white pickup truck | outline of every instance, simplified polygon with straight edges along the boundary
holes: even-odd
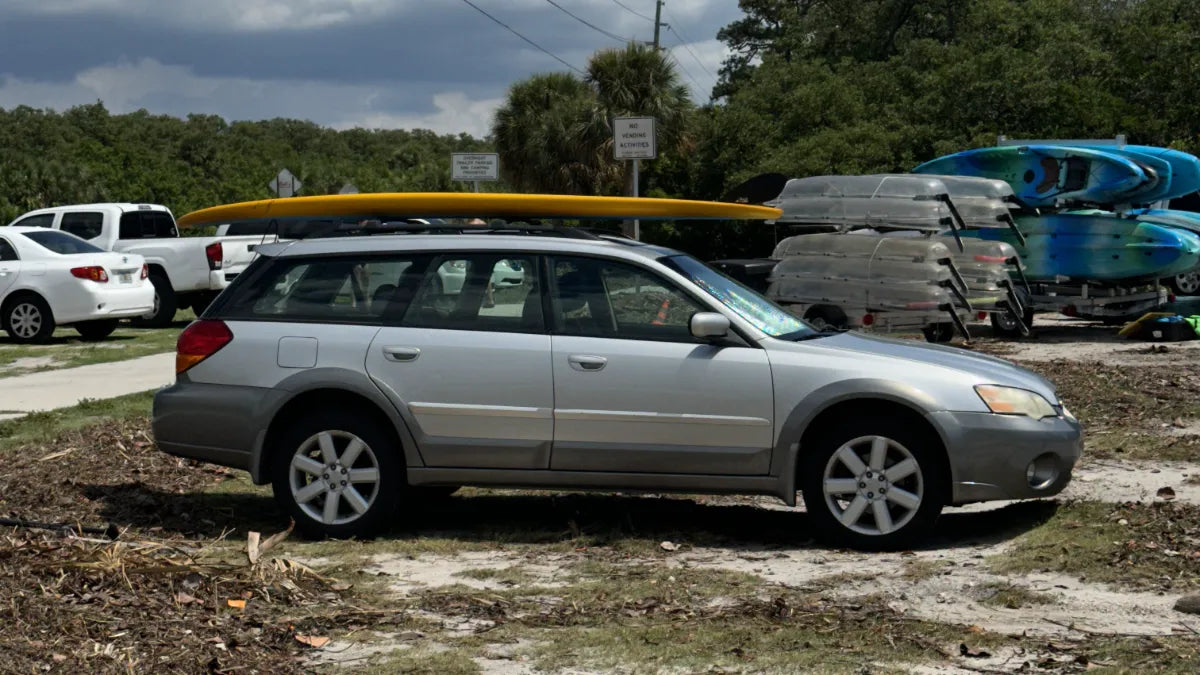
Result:
[[[252,246],[261,242],[261,236],[181,237],[171,211],[160,204],[103,203],[53,207],[28,212],[9,224],[57,229],[74,234],[106,250],[139,254],[145,258],[155,291],[154,310],[136,321],[142,325],[159,327],[171,324],[177,310],[191,307],[198,315],[253,259]]]

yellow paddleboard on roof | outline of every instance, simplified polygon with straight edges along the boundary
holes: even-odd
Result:
[[[178,219],[178,226],[187,227],[270,219],[330,217],[357,217],[382,219],[478,217],[483,218],[568,218],[673,220],[677,219],[764,220],[780,218],[782,211],[774,208],[742,204],[670,199],[493,193],[369,193],[361,194],[296,197],[236,203],[208,208],[189,213]]]

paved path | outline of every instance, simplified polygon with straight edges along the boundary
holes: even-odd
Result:
[[[72,368],[47,371],[14,377],[0,378],[0,419],[16,417],[26,413],[72,406],[84,399],[105,399],[155,389],[175,381],[174,364],[176,355],[172,352],[131,359]]]

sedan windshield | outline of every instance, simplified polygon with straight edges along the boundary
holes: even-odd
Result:
[[[26,238],[55,253],[65,255],[99,253],[105,252],[104,250],[88,242],[73,235],[54,230],[23,233]]]
[[[685,255],[676,255],[660,259],[663,263],[686,277],[725,306],[769,336],[789,340],[805,339],[822,335],[820,333],[783,309],[749,288],[693,258]]]

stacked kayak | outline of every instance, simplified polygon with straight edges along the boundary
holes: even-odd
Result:
[[[947,186],[937,178],[905,174],[860,176],[820,176],[791,179],[785,185],[779,196],[764,204],[781,209],[784,213],[776,222],[792,226],[797,229],[818,229],[831,228],[840,230],[864,227],[910,229],[933,232],[956,226]]]
[[[771,257],[779,262],[772,270],[767,296],[784,304],[824,304],[862,308],[872,311],[897,310],[932,312],[971,308],[965,296],[967,288],[954,265],[950,248],[938,239],[854,235],[845,233],[819,233],[792,236],[779,242]]]
[[[1200,262],[1200,214],[1144,207],[1200,190],[1200,158],[1176,150],[1147,146],[1070,142],[1004,146],[970,150],[938,158],[914,168],[914,173],[938,178],[949,187],[955,175],[1003,181],[1013,192],[1012,207],[1024,206],[1010,230],[976,228],[954,236],[1010,244],[1018,253],[1029,277],[1036,280],[1114,282],[1170,278],[1195,272]]]

